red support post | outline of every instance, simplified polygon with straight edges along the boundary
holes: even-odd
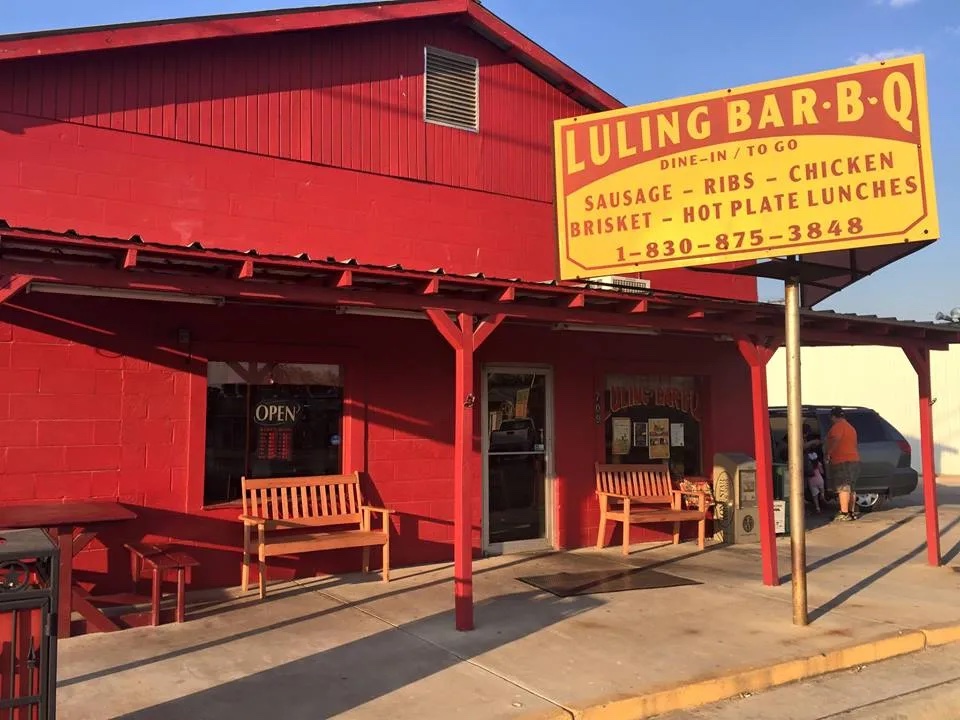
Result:
[[[773,469],[766,373],[766,366],[777,348],[762,344],[753,339],[738,339],[737,344],[742,356],[750,368],[753,424],[757,481],[757,493],[760,533],[761,558],[763,583],[768,586],[776,586],[780,584],[773,509]]]
[[[472,529],[471,497],[473,488],[471,468],[471,454],[473,450],[474,408],[476,401],[474,377],[474,352],[502,321],[503,314],[484,319],[474,331],[474,316],[464,313],[460,314],[456,323],[441,309],[427,309],[427,314],[437,329],[455,351],[456,365],[454,464],[454,558],[455,622],[457,631],[468,631],[474,629],[472,574]]]
[[[941,566],[941,557],[936,478],[935,453],[933,433],[931,373],[930,362],[930,350],[926,347],[904,347],[903,350],[918,376],[918,387],[920,422],[920,435],[923,491],[926,526],[927,554],[928,564],[934,567]]]

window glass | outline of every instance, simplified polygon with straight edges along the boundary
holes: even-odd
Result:
[[[856,411],[848,411],[846,414],[847,419],[857,432],[857,437],[858,443],[871,442],[878,442],[885,441],[889,439],[886,428],[878,415],[872,412]]]
[[[240,497],[240,479],[244,476],[254,478],[334,474],[341,473],[341,438],[343,398],[340,366],[313,364],[274,364],[235,362],[209,362],[208,369],[206,455],[204,502],[210,504],[232,501]]]
[[[702,448],[702,414],[704,410],[699,379],[692,377],[658,376],[608,375],[606,381],[606,418],[605,423],[606,463],[637,464],[668,462],[674,475],[679,478],[687,475],[698,476],[703,475]]]

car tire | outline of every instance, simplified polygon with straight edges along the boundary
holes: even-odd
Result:
[[[871,512],[880,509],[884,502],[885,495],[881,493],[856,493],[856,508],[862,512]]]

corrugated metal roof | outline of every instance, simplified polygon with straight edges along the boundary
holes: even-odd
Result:
[[[423,297],[442,298],[453,304],[469,303],[474,309],[484,302],[485,312],[497,312],[549,322],[561,313],[584,323],[612,322],[623,325],[646,325],[671,331],[760,336],[775,339],[782,334],[783,307],[779,304],[736,300],[653,289],[627,292],[617,287],[599,288],[595,282],[539,281],[446,273],[443,268],[422,269],[366,264],[355,258],[312,259],[306,254],[282,255],[208,248],[197,242],[178,245],[145,242],[137,235],[124,239],[81,235],[74,231],[56,232],[25,228],[13,228],[0,219],[0,270],[38,276],[62,260],[71,269],[86,262],[100,272],[119,272],[126,278],[139,276],[125,269],[124,253],[137,252],[133,265],[145,271],[139,277],[158,269],[166,279],[179,273],[211,282],[249,284],[249,279],[286,283],[294,279],[321,280],[349,271],[351,292],[371,291],[392,292],[389,302],[423,303]],[[914,344],[943,346],[960,342],[960,328],[950,323],[942,324],[829,311],[801,310],[805,344]],[[477,292],[504,294],[499,300],[475,300]],[[425,280],[434,288],[427,292],[423,290]]]

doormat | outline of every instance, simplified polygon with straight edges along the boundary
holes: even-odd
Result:
[[[605,593],[695,585],[701,585],[701,582],[651,569],[633,569],[625,568],[621,569],[574,573],[558,573],[547,575],[517,578],[521,581],[559,597]]]

